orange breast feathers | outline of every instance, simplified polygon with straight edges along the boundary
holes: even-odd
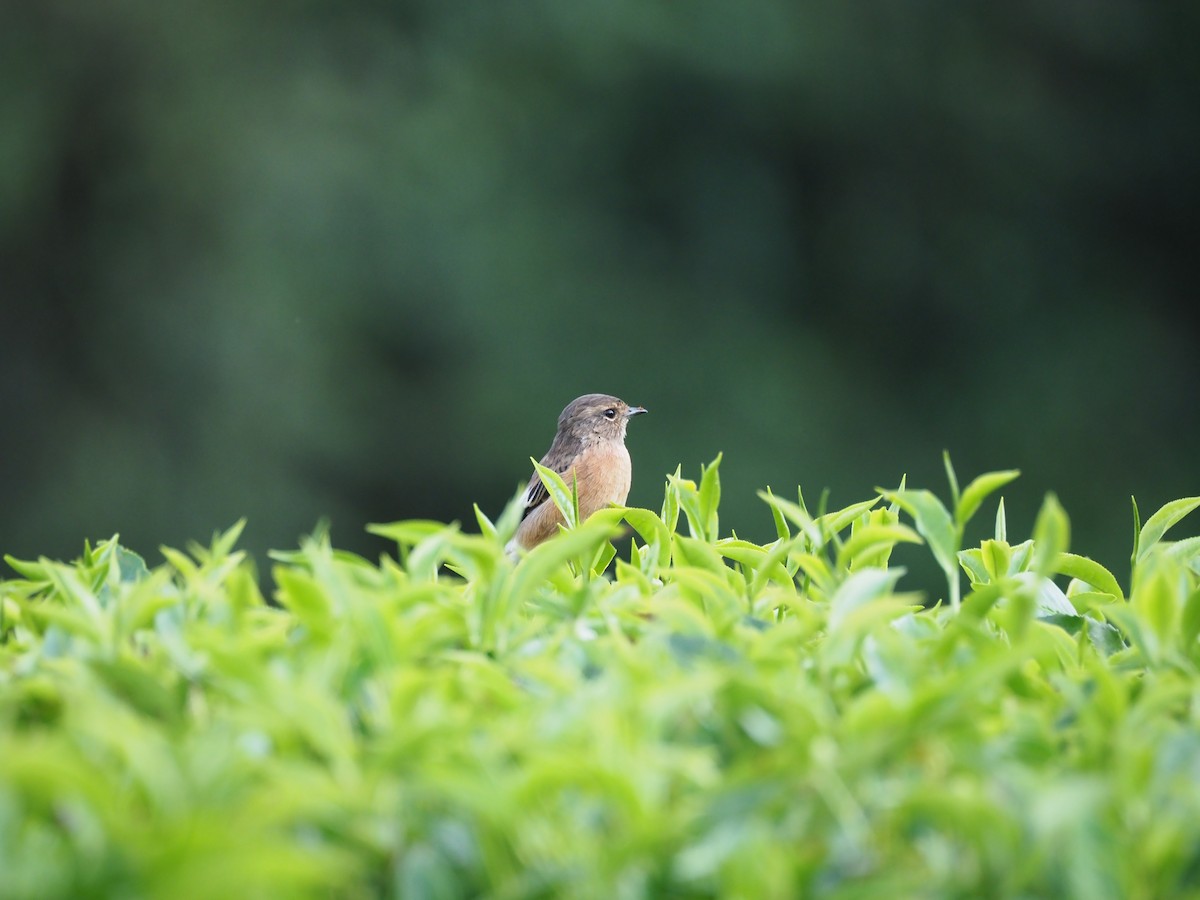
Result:
[[[631,462],[627,448],[621,442],[604,442],[587,448],[581,452],[575,463],[562,477],[569,488],[577,478],[580,516],[585,519],[598,510],[608,507],[612,503],[623,505],[627,498],[631,483]],[[531,548],[554,534],[563,519],[552,500],[547,499],[528,515],[517,530],[515,542],[526,548]]]
[[[577,479],[581,519],[585,519],[599,509],[605,508],[611,503],[623,505],[627,498],[631,484],[631,460],[625,444],[615,441],[609,441],[585,449],[564,478],[570,487],[573,471]]]

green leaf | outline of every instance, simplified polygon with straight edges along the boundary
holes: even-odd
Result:
[[[452,540],[457,534],[457,525],[451,525],[425,537],[413,547],[407,558],[405,567],[414,583],[421,583],[435,580],[441,565],[445,560]]]
[[[9,567],[25,578],[33,582],[48,581],[49,577],[44,560],[37,562],[19,560],[6,554],[4,558]]]
[[[786,541],[791,535],[787,522],[778,507],[768,500],[768,504],[771,511],[773,520],[779,540]],[[765,499],[774,496],[769,486],[759,496]]]
[[[1144,559],[1146,555],[1163,537],[1168,530],[1200,505],[1200,497],[1188,497],[1169,502],[1152,515],[1141,529],[1136,545],[1135,562]]]
[[[767,552],[758,566],[750,587],[750,596],[757,596],[761,592],[773,575],[777,574],[776,565],[781,566],[788,578],[786,584],[791,584],[798,567],[788,561],[791,553],[795,546],[795,539],[785,541],[778,540],[764,548]]]
[[[115,549],[115,559],[118,569],[118,576],[121,583],[134,583],[150,576],[150,572],[143,558],[139,554],[118,545]]]
[[[898,569],[878,570],[865,569],[852,575],[841,584],[831,599],[827,639],[819,661],[820,668],[827,673],[838,667],[854,664],[864,637],[917,608],[893,592],[895,582],[903,572]]]
[[[695,567],[685,563],[677,563],[672,570],[672,583],[697,607],[703,610],[715,634],[724,634],[744,618],[745,607],[743,602],[730,588],[726,574],[729,570],[722,565],[719,571]],[[699,546],[709,547],[708,543],[696,541]]]
[[[1034,572],[1025,572],[1014,576],[1017,582],[1031,588],[1035,603],[1035,608],[1038,615],[1048,615],[1055,614],[1059,615],[1078,616],[1078,612],[1067,596],[1050,578],[1038,575]]]
[[[994,492],[1019,477],[1019,470],[1007,470],[983,474],[975,478],[962,493],[955,507],[955,521],[961,530],[973,516],[985,499]],[[1000,518],[997,529],[1001,528],[1003,512],[1002,505],[997,514]]]
[[[1184,564],[1194,563],[1200,556],[1200,536],[1197,536],[1173,542],[1160,542],[1160,546],[1164,546],[1165,555]]]
[[[956,526],[949,513],[937,497],[927,490],[905,490],[892,492],[877,489],[885,498],[889,498],[913,518],[918,532],[925,540],[947,579],[952,606],[958,607],[959,595],[957,557],[959,536]]]
[[[1052,572],[1061,555],[1067,551],[1070,539],[1069,520],[1054,494],[1048,493],[1044,500],[1035,522],[1033,570],[1043,575]]]
[[[886,564],[886,556],[879,558],[882,551],[889,551],[898,543],[921,543],[921,537],[909,527],[899,524],[874,525],[859,529],[842,545],[837,554],[837,568],[860,568],[873,562]]]
[[[263,606],[264,602],[253,568],[248,565],[242,565],[233,571],[226,582],[226,586],[231,607],[239,611]]]
[[[669,563],[671,548],[671,532],[661,518],[650,510],[637,508],[625,508],[622,512],[622,517],[637,533],[649,548],[654,548],[656,567],[666,567]]]
[[[1135,567],[1138,557],[1141,526],[1139,512],[1135,497],[1131,496],[1131,500],[1133,517],[1133,548],[1130,561],[1131,567]]]
[[[654,593],[655,588],[653,582],[634,564],[617,559],[616,564],[616,575],[618,583],[631,583],[636,586],[638,595],[647,597]]]
[[[891,569],[865,569],[851,575],[839,586],[830,599],[830,611],[828,625],[830,631],[836,631],[849,617],[857,609],[892,594],[893,589],[903,571],[898,568]]]
[[[959,618],[963,622],[977,622],[982,620],[1004,595],[1009,586],[1006,580],[981,584],[971,591],[963,601]]]
[[[677,466],[675,472],[667,477],[664,492],[664,501],[661,515],[661,519],[672,533],[677,530],[679,510],[678,483],[682,480],[681,467]]]
[[[1005,580],[1004,603],[997,607],[994,619],[1013,642],[1020,642],[1027,632],[1030,624],[1037,616],[1058,613],[1075,615],[1073,607],[1068,611],[1055,609],[1054,602],[1043,605],[1045,599],[1042,595],[1043,580],[1036,573],[1026,572]]]
[[[1123,594],[1117,580],[1106,568],[1089,558],[1070,553],[1064,552],[1059,554],[1050,569],[1051,572],[1065,575],[1085,583],[1097,590],[1111,595],[1119,599],[1123,599]]]
[[[985,559],[981,548],[970,548],[959,552],[957,556],[961,567],[967,575],[972,586],[987,584],[992,580],[992,574]]]
[[[1179,632],[1179,642],[1182,649],[1186,652],[1192,650],[1200,634],[1200,588],[1191,592],[1184,605],[1181,617]]]
[[[579,523],[577,492],[574,483],[569,487],[560,474],[530,458],[536,473],[546,488],[551,500],[559,510],[568,529],[574,528]]]
[[[948,450],[943,450],[943,461],[951,493],[951,506],[957,508],[960,503],[960,492],[957,477],[952,465],[950,455]]]
[[[1119,631],[1110,624],[1091,617],[1067,614],[1049,614],[1038,617],[1041,622],[1057,626],[1073,636],[1083,634],[1094,648],[1105,657],[1124,649],[1125,645]]]
[[[229,555],[243,531],[248,520],[243,517],[223,533],[214,534],[210,549],[211,559],[220,559]]]
[[[1012,568],[1012,548],[1005,542],[993,540],[984,540],[980,547],[981,555],[984,566],[991,580],[999,580],[1015,573]]]
[[[674,549],[673,558],[677,564],[682,563],[686,565],[719,573],[723,575],[729,570],[724,563],[717,549],[711,544],[703,540],[676,534],[674,538]]]
[[[97,621],[77,610],[43,603],[29,605],[28,611],[32,618],[45,624],[57,626],[66,632],[83,638],[95,644],[105,643],[106,634]]]
[[[181,599],[171,587],[169,581],[169,572],[161,569],[148,577],[138,582],[136,587],[128,594],[122,603],[120,617],[124,637],[151,626],[156,615],[162,610],[179,603]]]
[[[605,541],[600,544],[596,551],[589,568],[592,574],[598,576],[604,573],[616,555],[616,549],[610,541]]]
[[[160,546],[159,551],[171,566],[183,577],[186,582],[191,583],[199,579],[200,571],[194,562],[185,554],[173,548],[165,546]]]
[[[279,565],[273,568],[273,577],[278,587],[275,596],[280,605],[294,613],[299,620],[305,624],[314,636],[324,637],[329,635],[333,624],[333,606],[323,587],[309,574],[299,569]]]
[[[1149,576],[1140,580],[1131,597],[1131,607],[1145,624],[1149,626],[1160,642],[1167,642],[1174,631],[1178,612],[1172,581],[1167,572],[1160,567],[1151,572]]]
[[[406,550],[432,535],[436,534],[447,528],[446,523],[430,520],[408,520],[385,524],[369,524],[365,527],[368,532],[395,542],[402,550]]]
[[[167,720],[174,723],[179,715],[182,695],[162,679],[134,660],[126,656],[117,661],[94,659],[90,661],[91,668],[97,672],[108,686],[140,712],[151,717]]]
[[[1121,602],[1111,594],[1104,592],[1082,589],[1088,587],[1077,581],[1073,581],[1068,585],[1067,594],[1071,603],[1080,614],[1090,614],[1095,611],[1103,615],[1105,610]]]
[[[822,556],[807,553],[794,555],[793,560],[798,567],[815,585],[821,592],[829,592],[835,589],[836,583],[833,572],[830,568],[829,564]]]
[[[481,534],[490,539],[495,540],[497,533],[496,527],[492,522],[480,508],[476,502],[473,508]]]
[[[715,541],[719,535],[718,518],[718,511],[721,493],[718,469],[723,456],[719,452],[715,459],[707,466],[702,465],[699,492],[700,515],[704,528],[704,538],[709,541]]]
[[[869,500],[857,502],[842,509],[826,513],[818,517],[815,521],[816,526],[825,538],[838,534],[858,520],[873,509],[879,501],[879,496]]]
[[[692,480],[683,478],[673,478],[673,484],[679,507],[684,513],[687,521],[690,536],[702,540],[708,540],[708,533],[706,517],[702,508],[699,490]]]
[[[778,559],[771,557],[769,551],[758,545],[745,541],[733,539],[726,539],[716,543],[715,548],[724,558],[732,560],[743,566],[748,573],[758,573],[760,569],[765,569],[763,577],[779,584],[791,585],[792,580],[786,569]]]
[[[79,571],[70,567],[44,560],[46,571],[59,599],[67,606],[77,608],[106,632],[110,622],[103,609],[100,598],[79,578]]]
[[[907,488],[907,474],[901,476],[902,478],[896,492],[904,492]],[[901,509],[901,508],[893,499],[893,501],[888,508],[891,513],[898,515]]]
[[[1125,643],[1119,630],[1108,623],[1100,621],[1090,616],[1085,617],[1088,637],[1095,649],[1105,656],[1109,656],[1125,648]]]
[[[802,505],[767,492],[759,491],[758,496],[772,508],[774,514],[778,514],[797,527],[802,534],[806,536],[813,548],[819,548],[824,542],[824,538],[814,519]]]

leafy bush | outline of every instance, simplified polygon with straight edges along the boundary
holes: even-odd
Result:
[[[1200,497],[1170,503],[1137,528],[1130,586],[1069,548],[1067,514],[1048,496],[1029,540],[1010,542],[1001,500],[993,538],[962,550],[964,525],[1016,472],[986,474],[959,491],[950,468],[951,504],[904,486],[840,510],[818,510],[763,492],[779,538],[762,546],[719,533],[719,458],[695,481],[669,476],[662,510],[606,509],[513,563],[503,553],[517,507],[471,534],[438,522],[408,521],[372,528],[399,548],[376,564],[335,549],[323,533],[274,558],[274,604],[264,601],[253,564],[234,548],[240,525],[152,570],[114,539],[87,547],[76,563],[8,561],[21,577],[0,585],[0,896],[521,897],[1019,896],[1156,897],[1184,892],[1200,878],[1200,678],[1200,539],[1163,540]],[[947,576],[945,600],[924,609],[888,558],[899,542],[924,543]],[[634,532],[629,559],[615,559],[612,541],[625,526]],[[550,476],[551,494],[571,519],[571,489]]]

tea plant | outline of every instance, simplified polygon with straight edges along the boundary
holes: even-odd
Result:
[[[1200,504],[1200,497],[1171,502],[1138,526],[1128,583],[1069,547],[1069,518],[1050,495],[1029,538],[1013,542],[1000,501],[992,538],[962,548],[964,526],[1017,472],[988,473],[960,490],[950,466],[950,502],[904,485],[838,510],[816,510],[768,491],[761,494],[778,536],[763,546],[719,532],[719,457],[695,480],[669,475],[661,510],[610,508],[512,562],[503,551],[520,511],[513,503],[495,523],[477,510],[479,534],[439,522],[409,521],[372,527],[398,551],[376,563],[335,549],[324,532],[272,560],[273,603],[262,596],[255,565],[235,548],[241,525],[152,569],[114,538],[86,548],[75,563],[7,560],[18,577],[0,583],[0,897],[768,897],[1035,896],[1148,898],[1193,893],[1200,878],[1200,538],[1167,541],[1167,531]],[[907,594],[889,555],[898,543],[924,544],[947,578],[944,597]],[[572,488],[543,470],[552,499],[574,524]],[[613,541],[623,529],[633,534],[627,558],[615,558]]]

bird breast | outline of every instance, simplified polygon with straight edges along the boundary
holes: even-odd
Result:
[[[582,452],[574,467],[577,480],[581,519],[585,519],[597,510],[605,508],[611,503],[624,506],[631,486],[631,460],[627,449],[621,441],[607,441],[588,448]],[[569,471],[566,477],[568,487],[572,483]]]

